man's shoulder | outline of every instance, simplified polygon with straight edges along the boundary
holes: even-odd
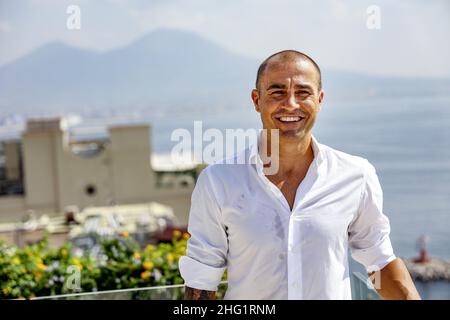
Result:
[[[334,148],[327,145],[321,144],[321,149],[327,161],[332,163],[340,167],[350,167],[364,171],[370,166],[372,166],[369,161],[365,158],[361,156],[351,154]]]
[[[250,147],[242,151],[214,162],[203,169],[202,173],[208,176],[213,179],[222,179],[233,178],[233,176],[240,175],[245,171],[248,170],[249,163],[248,158],[250,150]]]

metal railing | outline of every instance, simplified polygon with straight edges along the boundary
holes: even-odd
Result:
[[[113,290],[94,292],[89,292],[69,294],[51,296],[37,297],[31,300],[179,300],[183,298],[184,290],[184,285],[170,285],[168,286],[148,287]]]
[[[49,296],[36,297],[31,300],[182,300],[184,295],[184,284],[179,285],[172,285],[137,288],[124,289],[93,292],[89,292],[69,294]],[[222,299],[227,287],[227,282],[225,280],[219,284],[217,295],[217,299]]]
[[[39,297],[33,298],[33,300],[179,300],[183,299],[184,293],[184,285],[172,285],[152,287],[112,290],[97,292],[89,292]],[[358,272],[353,272],[351,276],[352,300],[379,300],[380,297],[366,276]],[[217,298],[222,300],[226,289],[227,281],[220,282]]]

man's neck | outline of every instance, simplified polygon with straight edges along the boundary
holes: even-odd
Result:
[[[314,153],[312,147],[312,141],[311,134],[309,133],[297,141],[293,139],[283,139],[283,137],[279,137],[279,166],[278,175],[284,175],[299,171],[303,171],[305,167],[309,167],[314,158]],[[269,135],[266,139],[261,141],[261,153],[268,155],[273,159],[275,157],[271,153],[271,140]]]

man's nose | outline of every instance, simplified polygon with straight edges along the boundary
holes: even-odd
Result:
[[[300,106],[297,100],[296,101],[296,97],[295,93],[289,93],[287,97],[286,104],[286,108],[291,109],[298,109]]]

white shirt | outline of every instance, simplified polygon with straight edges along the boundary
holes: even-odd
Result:
[[[382,191],[375,169],[366,159],[341,152],[318,143],[313,135],[312,144],[314,159],[305,177],[297,189],[292,212],[284,195],[263,173],[263,167],[256,144],[236,156],[236,163],[243,163],[241,157],[245,157],[247,164],[215,164],[209,166],[201,172],[193,192],[188,227],[191,237],[188,241],[186,256],[181,257],[179,264],[180,272],[187,286],[198,289],[215,291],[226,268],[229,286],[224,299],[351,299],[348,257],[349,248],[354,259],[364,265],[368,272],[382,268],[395,258],[389,237],[390,229],[388,218],[382,212],[383,200]]]

